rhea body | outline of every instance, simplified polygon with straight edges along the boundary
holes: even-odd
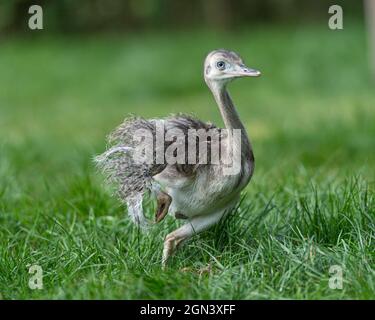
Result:
[[[190,129],[199,129],[208,130],[216,127],[211,124],[202,122],[189,116],[179,115],[161,119],[146,120],[138,118],[127,119],[112,135],[109,139],[113,147],[96,159],[111,181],[115,181],[119,188],[119,196],[128,204],[128,211],[134,221],[142,225],[146,223],[142,209],[142,196],[148,189],[155,194],[158,202],[156,214],[156,222],[160,222],[168,213],[177,218],[187,220],[183,225],[165,237],[162,261],[164,267],[168,259],[180,243],[198,233],[207,229],[215,224],[236,205],[239,199],[240,193],[250,180],[254,169],[254,159],[252,147],[247,133],[235,108],[227,89],[227,84],[235,78],[244,77],[256,77],[260,75],[259,71],[246,67],[243,61],[236,52],[221,49],[210,52],[207,56],[204,63],[204,79],[212,93],[221,114],[225,127],[221,136],[221,154],[230,157],[238,151],[240,158],[240,169],[231,175],[226,173],[227,164],[232,160],[216,163],[179,165],[175,164],[135,164],[129,157],[135,147],[131,142],[129,138],[134,129],[141,128],[148,130],[155,134],[155,126],[162,123],[166,130],[178,128],[186,132]],[[232,133],[235,129],[240,132],[240,139],[236,139]],[[211,141],[206,141],[208,146]]]

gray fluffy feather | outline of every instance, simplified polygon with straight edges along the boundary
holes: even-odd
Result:
[[[147,220],[143,215],[142,201],[144,194],[152,189],[153,185],[153,176],[161,172],[166,168],[167,164],[156,164],[155,157],[157,151],[154,148],[154,160],[152,164],[142,163],[136,163],[133,158],[134,150],[138,143],[133,140],[133,133],[141,129],[152,133],[155,140],[156,132],[156,121],[163,121],[165,130],[178,129],[183,131],[186,137],[189,129],[200,129],[209,130],[217,127],[209,123],[205,123],[189,115],[177,114],[164,119],[154,120],[148,120],[138,117],[129,117],[108,136],[108,146],[107,151],[95,158],[96,165],[104,174],[108,183],[115,186],[117,195],[122,202],[128,206],[128,213],[134,222],[143,227],[148,225]],[[186,164],[182,165],[176,165],[176,169],[181,173],[187,175],[191,174],[196,171],[199,165]],[[164,142],[164,151],[173,142]],[[154,139],[154,146],[156,146]]]

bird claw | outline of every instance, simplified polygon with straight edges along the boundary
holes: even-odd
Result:
[[[166,193],[165,192],[161,192],[157,197],[157,208],[155,216],[155,222],[157,223],[164,219],[164,218],[167,214],[171,203],[172,202],[172,198]]]
[[[165,270],[167,266],[167,262],[176,250],[182,243],[185,239],[185,237],[182,237],[178,236],[172,232],[172,233],[167,235],[165,239],[163,251],[162,265],[162,269]]]

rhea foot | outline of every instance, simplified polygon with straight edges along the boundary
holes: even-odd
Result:
[[[157,197],[157,208],[155,216],[155,222],[158,223],[163,220],[166,215],[167,215],[172,199],[168,194],[164,192],[160,192]]]

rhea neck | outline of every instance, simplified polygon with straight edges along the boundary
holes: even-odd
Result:
[[[206,81],[208,86],[210,89],[219,108],[225,127],[230,130],[235,129],[240,129],[246,136],[246,131],[244,126],[241,121],[230,96],[227,90],[225,83],[214,81]]]
[[[239,115],[226,88],[226,84],[215,81],[211,81],[206,79],[206,82],[211,91],[218,106],[225,126],[228,132],[229,143],[237,144],[236,139],[232,140],[232,129],[241,129],[241,134],[242,156],[251,155],[250,158],[252,158],[252,148],[248,135],[244,126],[240,119]]]

